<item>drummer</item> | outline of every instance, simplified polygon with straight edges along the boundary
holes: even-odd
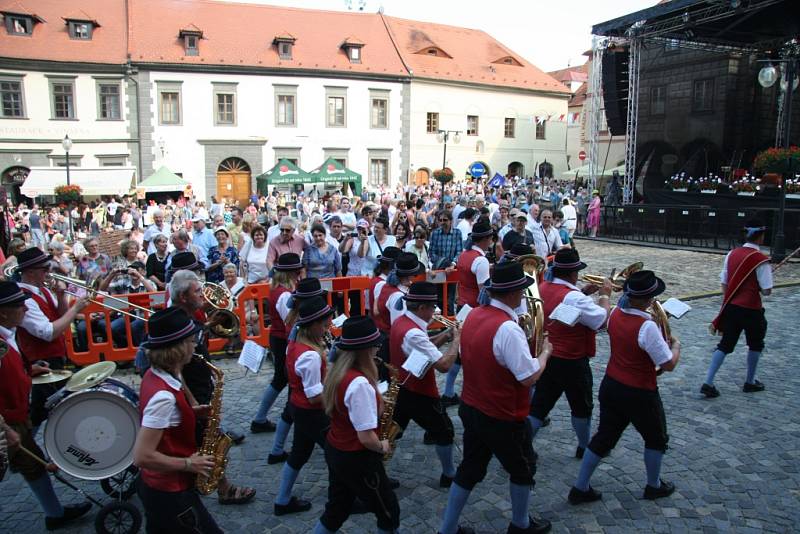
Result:
[[[21,446],[40,458],[45,456],[34,440],[31,430],[31,422],[29,418],[29,396],[31,389],[31,379],[26,368],[30,368],[30,374],[35,375],[47,372],[47,369],[35,364],[28,366],[24,361],[15,339],[16,331],[26,316],[26,300],[31,297],[23,292],[15,282],[0,281],[0,336],[9,349],[0,358],[0,420],[6,420],[2,424],[6,435],[10,468],[23,476],[39,502],[45,514],[45,527],[49,530],[59,528],[87,513],[91,507],[91,503],[87,502],[70,506],[63,506],[56,495],[47,471],[44,466],[22,450]]]
[[[137,491],[145,510],[147,532],[186,532],[223,533],[207,510],[195,489],[195,476],[199,474],[208,476],[214,466],[214,457],[196,453],[195,426],[196,417],[208,416],[209,405],[192,405],[182,383],[181,372],[184,366],[192,360],[195,344],[195,337],[201,330],[182,309],[171,307],[153,314],[148,322],[150,336],[146,346],[151,366],[142,380],[140,394],[141,427],[134,447],[134,462],[140,469],[141,482]]]
[[[21,274],[20,289],[31,297],[26,303],[27,309],[17,334],[21,351],[29,363],[43,359],[51,369],[63,369],[67,354],[66,349],[65,332],[88,302],[87,298],[79,298],[70,306],[67,299],[66,289],[62,283],[58,283],[54,291],[46,287],[44,283],[48,273],[52,256],[46,255],[38,248],[34,247],[24,250],[18,257],[18,270]],[[31,418],[35,435],[39,425],[46,419],[47,415],[44,405],[47,398],[58,390],[58,384],[33,385],[31,400]]]

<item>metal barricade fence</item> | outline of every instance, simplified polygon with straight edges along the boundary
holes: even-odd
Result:
[[[89,303],[81,313],[86,319],[77,320],[66,332],[67,356],[76,365],[83,366],[103,361],[127,362],[133,361],[138,348],[137,337],[145,335],[147,329],[146,320],[133,318],[124,314],[116,314],[114,310],[96,303]],[[268,313],[268,300],[271,288],[270,284],[252,284],[245,287],[239,294],[234,312],[239,318],[239,338],[242,342],[251,340],[264,347],[269,347],[269,328],[264,321]],[[355,314],[364,314],[366,310],[365,292],[369,289],[371,279],[365,275],[319,280],[322,286],[327,292],[328,303],[346,316],[354,315],[351,304],[356,303],[358,307]],[[448,306],[448,293],[453,293],[457,282],[457,272],[434,271],[416,277],[415,281],[429,280],[441,286],[442,314],[452,319],[456,311]],[[155,310],[165,307],[165,291],[114,296],[125,299],[132,304]],[[212,336],[209,340],[209,353],[222,352],[230,340]],[[434,322],[432,328],[444,327],[440,323]],[[334,328],[334,335],[338,335],[339,330]],[[118,309],[125,309],[121,303]]]

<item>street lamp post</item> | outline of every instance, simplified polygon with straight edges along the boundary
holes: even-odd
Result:
[[[795,78],[797,74],[797,59],[792,57],[772,61],[784,64],[784,79],[786,86],[784,99],[782,132],[784,148],[788,149],[790,145],[792,105]],[[785,178],[779,190],[779,204],[777,216],[775,233],[773,238],[771,258],[773,262],[780,262],[786,257],[784,227],[785,205]],[[758,76],[758,83],[766,88],[772,86],[778,79],[777,70],[771,63],[761,69]],[[788,167],[788,174],[791,179],[793,171],[793,159],[789,156]]]
[[[453,142],[457,145],[460,141],[460,131],[450,130],[443,130],[439,129],[437,133],[437,138],[438,142],[443,143],[443,158],[442,169],[446,168],[446,161],[447,143],[450,137],[450,134],[453,134]]]
[[[69,153],[72,147],[73,143],[69,136],[67,134],[62,141],[62,147],[65,152],[66,176],[67,186],[70,186],[70,164]],[[68,241],[72,241],[73,236],[72,219],[71,213],[72,209],[68,202],[67,206],[68,216],[68,224],[67,235],[66,237]]]

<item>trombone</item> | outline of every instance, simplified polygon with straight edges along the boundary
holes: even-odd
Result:
[[[151,309],[131,303],[127,299],[118,297],[99,290],[100,278],[96,278],[93,282],[89,282],[79,279],[69,277],[56,273],[47,273],[43,284],[50,289],[55,290],[59,281],[68,286],[72,285],[85,290],[88,295],[88,300],[101,306],[129,316],[135,319],[147,319],[147,317],[142,318],[134,313],[120,309],[105,302],[105,299],[122,303],[129,307],[149,315],[154,312]],[[65,292],[79,298],[82,296],[66,289]],[[102,296],[104,300],[96,300],[97,295]]]

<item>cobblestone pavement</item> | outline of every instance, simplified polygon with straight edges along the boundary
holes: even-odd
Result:
[[[663,477],[676,483],[677,490],[672,497],[654,502],[640,500],[645,481],[642,441],[630,428],[607,460],[603,461],[593,479],[593,486],[604,493],[603,501],[575,508],[567,504],[566,496],[580,465],[572,456],[576,445],[566,402],[562,398],[552,413],[552,425],[540,431],[535,444],[541,460],[531,510],[553,521],[554,532],[792,532],[800,522],[800,472],[800,375],[795,372],[794,359],[800,348],[795,321],[786,320],[800,310],[800,292],[796,288],[778,289],[766,302],[769,331],[759,377],[768,387],[764,393],[745,394],[740,391],[744,379],[746,348],[740,345],[719,372],[716,383],[723,396],[707,401],[698,392],[715,342],[705,328],[717,310],[719,297],[690,302],[694,310],[680,321],[673,320],[673,329],[685,347],[679,368],[659,378],[670,434],[670,449],[663,463]],[[314,503],[311,512],[276,518],[271,509],[282,466],[265,464],[273,434],[248,435],[243,445],[231,449],[228,474],[235,483],[253,486],[259,491],[254,503],[243,506],[220,506],[213,497],[205,498],[208,507],[226,532],[302,533],[311,531],[325,503],[327,473],[321,451],[316,451],[300,475],[294,492]],[[421,430],[412,424],[389,467],[390,474],[402,481],[399,496],[404,533],[431,533],[437,531],[447,493],[438,488],[439,464],[432,446],[423,446]],[[621,260],[605,261],[601,270],[640,259],[675,283],[684,282],[675,295],[716,288],[716,278],[710,285],[692,271],[717,274],[721,256],[581,242],[582,253],[591,267],[602,263],[594,254],[598,249]],[[504,532],[510,519],[507,476],[497,461],[491,463],[486,480],[474,490],[461,520],[481,533]],[[224,408],[226,426],[245,431],[272,373],[268,365],[259,375],[247,375],[230,359],[221,363],[226,372]],[[0,485],[0,532],[44,532],[42,512],[21,477],[10,473]],[[374,517],[367,515],[350,518],[341,532],[375,532]],[[599,335],[598,356],[592,363],[597,388],[608,356],[607,336]],[[92,532],[92,514],[64,532],[77,533]],[[79,486],[102,500],[107,500],[97,482],[78,481]],[[80,496],[57,482],[56,489],[64,502],[76,502]],[[136,380],[129,371],[118,371],[115,377],[134,385]],[[449,408],[456,427],[457,443],[461,441],[461,425],[454,408]],[[269,416],[275,421],[285,401],[284,393]],[[689,267],[684,272],[669,264],[675,256]]]

